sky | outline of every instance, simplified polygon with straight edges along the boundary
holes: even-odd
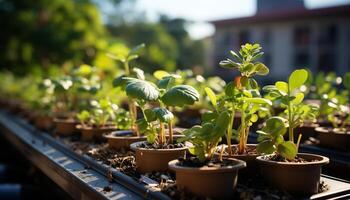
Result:
[[[192,38],[199,39],[212,35],[215,30],[213,26],[206,22],[212,20],[230,18],[248,16],[254,15],[256,11],[256,0],[180,0],[138,0],[136,4],[136,9],[144,12],[149,20],[156,20],[159,14],[166,14],[171,17],[177,17],[184,18],[193,22],[187,28]],[[305,6],[309,9],[333,6],[345,4],[349,4],[350,0],[305,0]]]

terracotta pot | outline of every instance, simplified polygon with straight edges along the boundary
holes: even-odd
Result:
[[[228,155],[227,150],[227,146],[226,144],[224,151],[223,157],[226,158],[232,158],[241,160],[246,162],[246,168],[242,169],[240,173],[241,176],[246,177],[250,177],[251,174],[255,174],[259,172],[259,168],[257,166],[256,157],[260,156],[260,154],[244,154],[240,155],[238,154]],[[256,149],[257,145],[258,144],[247,144],[247,147],[252,149]],[[219,156],[219,152],[221,151],[221,146],[218,146],[215,154],[217,156]],[[235,145],[231,145],[233,151],[234,153],[237,149],[238,145],[236,143]]]
[[[236,187],[238,176],[238,170],[244,168],[247,164],[243,161],[235,159],[228,159],[232,161],[232,166],[219,167],[210,167],[206,166],[202,167],[187,167],[178,165],[179,161],[177,160],[173,160],[168,163],[170,169],[176,172],[176,184],[178,188],[184,189],[192,193],[202,197],[218,199],[228,199],[232,198],[234,188]]]
[[[109,147],[114,149],[119,150],[123,149],[124,150],[128,150],[130,149],[130,145],[135,142],[143,141],[147,140],[145,136],[135,136],[133,135],[133,131],[129,130],[123,130],[121,131],[115,131],[111,133],[107,134],[104,134],[103,137],[106,138],[108,143]]]
[[[53,121],[52,117],[51,117],[47,115],[36,115],[34,122],[35,127],[40,130],[50,130],[53,126]]]
[[[77,132],[76,125],[79,123],[75,120],[71,119],[62,119],[56,118],[54,119],[55,129],[54,133],[60,136],[68,136],[73,134]]]
[[[185,155],[185,151],[189,148],[187,147],[178,148],[170,149],[150,149],[142,148],[138,147],[143,143],[146,143],[146,141],[139,141],[141,142],[136,142],[131,144],[130,147],[134,152],[135,150],[135,157],[137,169],[140,173],[159,172],[159,171],[163,172],[168,170],[168,162],[172,160],[176,159]]]
[[[318,192],[319,185],[320,181],[321,167],[324,165],[329,163],[329,158],[313,154],[299,153],[297,156],[307,160],[317,160],[311,162],[303,163],[281,162],[273,161],[265,159],[264,156],[257,157],[257,162],[259,163],[262,176],[273,186],[279,189],[287,191],[293,194],[303,195],[314,194]]]
[[[76,129],[80,131],[81,135],[81,140],[84,141],[95,141],[93,140],[100,141],[104,139],[103,134],[112,132],[117,130],[117,127],[113,126],[96,127],[92,127],[82,126],[81,124],[77,124],[79,125],[76,125]]]
[[[339,132],[335,131],[332,127],[319,127],[315,129],[318,135],[319,145],[322,146],[335,149],[341,150],[345,150],[349,151],[350,141],[350,130],[348,130],[345,132]]]

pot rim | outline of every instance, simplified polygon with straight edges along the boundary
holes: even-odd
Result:
[[[77,124],[76,127],[76,129],[81,130],[115,130],[118,128],[115,126],[110,126],[98,127],[98,128],[96,127],[84,126],[81,124]]]
[[[55,117],[53,120],[55,123],[71,123],[78,124],[79,122],[77,120],[73,119],[63,119]]]
[[[189,148],[187,146],[178,148],[168,149],[150,149],[137,147],[141,144],[144,143],[148,142],[146,141],[137,141],[139,142],[135,142],[131,144],[130,145],[130,149],[133,149],[131,150],[135,151],[139,150],[145,152],[150,152],[165,153],[173,151],[186,150]]]
[[[269,154],[256,157],[256,160],[260,163],[262,163],[270,165],[275,165],[292,166],[302,166],[319,165],[324,165],[329,163],[329,158],[327,157],[315,154],[303,153],[298,153],[297,155],[302,157],[305,156],[311,156],[315,158],[319,158],[321,160],[309,162],[303,163],[293,163],[277,161],[267,160],[263,158],[265,156],[272,155],[274,154]]]
[[[342,133],[341,133],[334,131],[334,127],[330,127],[320,126],[318,127],[317,127],[314,129],[318,132],[324,133],[327,134],[333,134],[346,135],[350,135],[350,131],[349,128],[346,132]],[[331,132],[327,129],[331,128],[332,129]]]
[[[179,160],[177,159],[170,161],[168,164],[169,169],[173,170],[177,172],[178,171],[190,173],[221,173],[230,172],[234,170],[238,170],[246,167],[246,162],[242,160],[231,158],[225,158],[225,159],[234,161],[236,164],[232,166],[216,167],[210,167],[206,166],[198,167],[189,167],[176,165],[179,163]]]
[[[132,136],[134,135],[126,136],[116,136],[114,135],[115,133],[120,131],[125,132],[130,132],[128,131],[133,132],[130,130],[119,130],[115,131],[108,133],[103,134],[103,137],[107,139],[140,139],[138,138],[142,139],[147,137],[143,135],[139,136]]]

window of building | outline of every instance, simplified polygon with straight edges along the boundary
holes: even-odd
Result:
[[[310,50],[309,50],[311,43],[310,36],[311,32],[309,27],[303,26],[301,27],[297,27],[294,31],[293,37],[294,39],[294,59],[294,65],[297,67],[304,67],[309,65],[310,63]]]
[[[307,27],[299,27],[295,29],[294,34],[294,44],[303,46],[305,45],[309,45],[310,43],[310,29]]]
[[[318,51],[317,58],[317,66],[318,70],[326,71],[330,71],[335,69],[337,67],[336,52],[338,36],[338,27],[333,24],[329,24],[331,25],[327,25],[320,28],[319,33],[317,40],[317,47]]]
[[[246,44],[244,43],[249,43],[250,41],[250,32],[246,30],[242,31],[241,31],[238,36],[238,44],[241,45]]]

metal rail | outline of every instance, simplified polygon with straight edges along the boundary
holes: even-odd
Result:
[[[58,161],[64,163],[66,162],[73,163],[78,166],[73,170],[63,176],[66,178],[75,173],[80,170],[80,174],[88,172],[99,178],[100,184],[104,183],[104,186],[92,188],[88,196],[92,199],[165,199],[171,199],[161,192],[152,190],[152,188],[148,188],[126,175],[108,166],[98,162],[87,156],[82,156],[77,154],[61,142],[55,139],[48,134],[37,130],[37,129],[22,119],[2,111],[0,113],[0,124],[2,125],[5,137],[15,144],[18,149],[23,149],[23,143],[27,143],[27,148],[26,152],[20,151],[27,156],[33,151],[29,146],[38,145],[45,146],[51,150],[46,150],[46,152],[54,152],[60,154],[62,160]],[[29,159],[35,164],[48,176],[56,182],[62,174],[54,173],[56,172],[65,171],[67,167],[66,165],[60,166],[63,168],[55,169],[54,172],[46,170],[47,166],[46,161],[41,164],[35,160]],[[80,196],[72,193],[81,193],[75,191],[82,191],[83,194],[86,186],[87,185],[77,188],[70,187],[74,183],[66,180],[64,184],[59,184],[61,181],[57,181],[59,185],[69,193],[76,199],[91,199],[89,198],[81,198]],[[114,184],[110,183],[107,178],[106,178],[107,174],[112,174]],[[106,186],[110,187],[113,191],[104,194],[103,189]],[[39,155],[33,156],[36,157],[46,153],[45,151],[38,151]],[[101,193],[100,197],[97,198],[95,193]],[[83,177],[79,177],[80,181],[84,182]],[[119,194],[111,197],[110,193]],[[56,166],[54,162],[52,166]]]

